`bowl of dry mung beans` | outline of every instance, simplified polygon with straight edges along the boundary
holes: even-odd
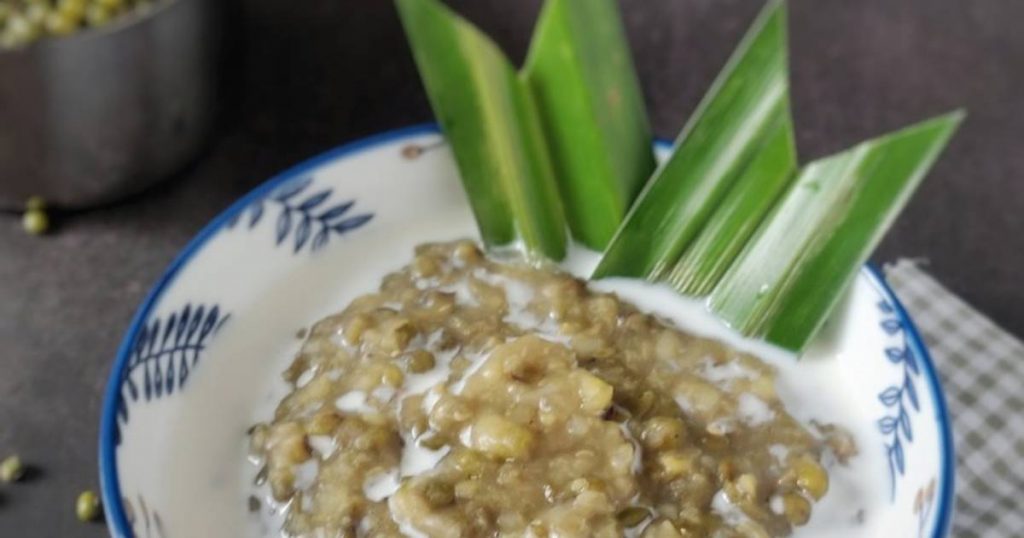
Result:
[[[209,132],[215,92],[219,42],[219,2],[208,0],[0,0],[0,129],[0,208],[23,209],[27,200],[41,197],[52,207],[81,208],[107,203],[139,191],[171,174],[195,157]]]
[[[7,49],[23,47],[41,39],[67,36],[82,30],[101,27],[116,21],[122,17],[144,12],[154,7],[154,0],[5,0],[0,6],[0,48]]]

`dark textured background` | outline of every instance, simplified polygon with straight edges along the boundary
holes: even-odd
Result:
[[[0,215],[0,455],[16,451],[41,470],[25,484],[0,486],[0,536],[102,536],[102,525],[83,526],[74,520],[74,499],[79,490],[97,486],[96,445],[100,397],[116,346],[143,294],[187,240],[232,200],[281,169],[334,146],[371,133],[430,119],[430,114],[390,1],[237,0],[232,19],[232,50],[221,130],[204,156],[178,177],[121,205],[64,217],[54,235],[40,239],[23,235],[17,217]],[[967,107],[969,119],[877,254],[879,262],[906,255],[931,259],[930,270],[955,291],[1015,333],[1024,335],[1024,289],[1019,280],[1024,267],[1024,106],[1024,3],[1017,0],[796,0],[791,2],[792,69],[799,150],[804,160],[833,152],[860,140],[958,106]],[[757,0],[624,0],[624,15],[656,133],[672,138],[713,78],[762,3]],[[539,0],[461,0],[452,3],[497,38],[517,61],[522,59]]]

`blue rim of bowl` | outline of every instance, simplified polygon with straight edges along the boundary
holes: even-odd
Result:
[[[134,535],[123,505],[117,470],[115,433],[118,407],[122,399],[121,377],[130,357],[131,348],[141,327],[166,289],[171,285],[184,267],[230,219],[243,211],[253,202],[287,181],[337,159],[395,141],[423,134],[441,134],[435,123],[425,123],[383,132],[353,141],[323,153],[290,168],[266,181],[236,201],[201,230],[176,257],[150,291],[136,312],[120,345],[105,389],[100,426],[99,453],[100,485],[106,520],[112,536],[129,538]],[[945,538],[949,532],[954,483],[953,446],[949,415],[933,362],[912,320],[877,268],[867,265],[863,271],[882,295],[893,304],[897,314],[907,330],[909,343],[922,361],[932,396],[935,401],[942,445],[942,471],[939,488],[938,524],[933,538]],[[655,144],[660,148],[670,147],[670,142],[658,139]]]

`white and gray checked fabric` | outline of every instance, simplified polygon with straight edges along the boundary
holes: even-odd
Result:
[[[952,419],[957,456],[957,497],[952,532],[953,538],[1024,538],[1024,344],[1000,328],[947,290],[910,260],[900,260],[886,269],[887,279],[910,314],[925,340],[941,377]]]

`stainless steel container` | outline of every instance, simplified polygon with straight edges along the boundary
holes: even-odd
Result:
[[[211,128],[220,30],[218,0],[163,0],[148,12],[128,16],[105,27],[58,39],[46,39],[23,49],[0,52],[0,208],[20,209],[30,196],[40,195],[52,206],[80,208],[106,203],[139,191],[172,174],[196,156]]]

